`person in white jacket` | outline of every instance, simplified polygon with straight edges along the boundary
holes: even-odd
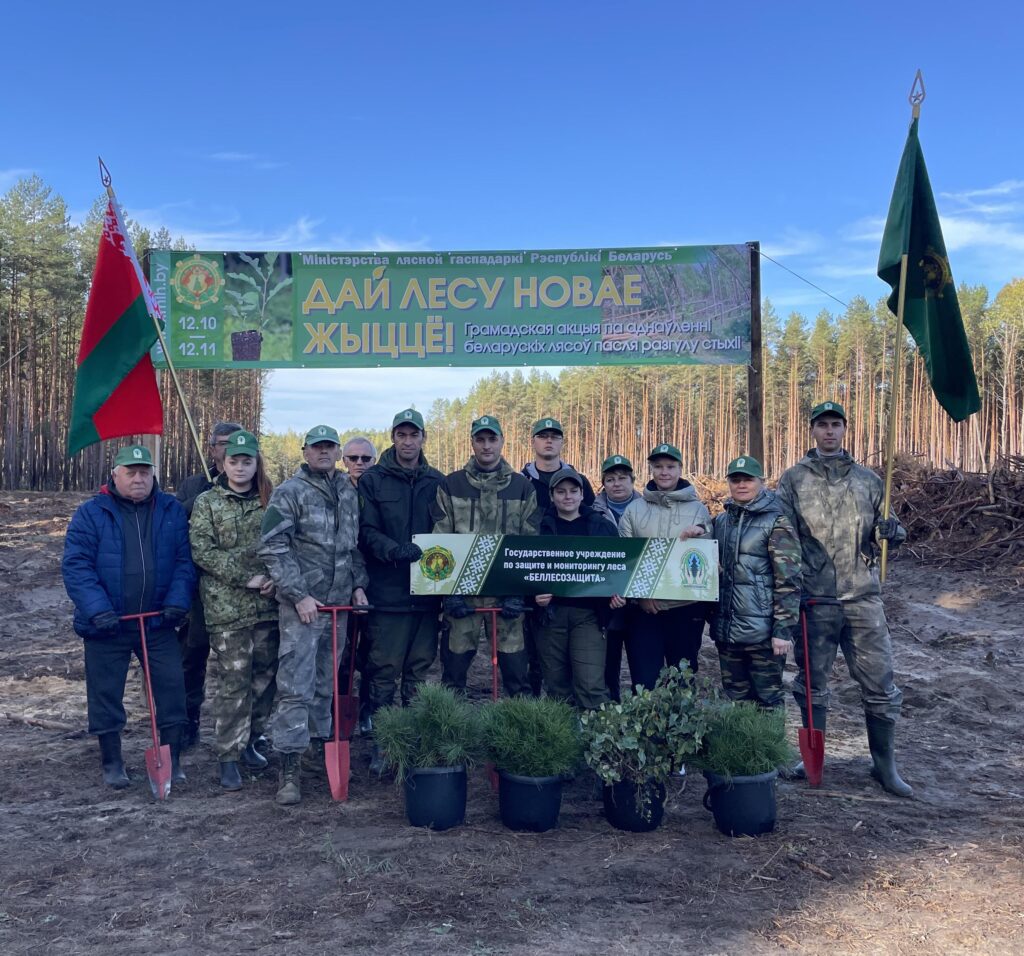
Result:
[[[627,616],[626,654],[634,687],[653,687],[663,667],[686,664],[696,673],[705,620],[705,606],[701,603],[640,599],[637,605],[629,605]],[[652,480],[646,485],[641,498],[628,505],[617,528],[621,537],[712,538],[712,521],[708,509],[698,498],[694,486],[682,477],[682,456],[679,448],[667,443],[656,445],[648,457]],[[617,595],[612,606],[623,606],[626,602]]]

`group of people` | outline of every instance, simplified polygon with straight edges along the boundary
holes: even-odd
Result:
[[[531,428],[533,459],[517,472],[504,457],[505,436],[498,418],[484,414],[470,425],[471,455],[465,466],[445,476],[423,454],[427,433],[422,415],[410,407],[393,417],[390,446],[380,456],[364,437],[343,444],[332,426],[317,425],[304,436],[300,469],[274,489],[266,476],[257,437],[234,422],[217,423],[211,437],[212,471],[183,482],[176,499],[159,488],[148,449],[132,445],[118,452],[109,482],[75,512],[68,530],[62,571],[85,648],[89,730],[99,738],[104,781],[115,788],[129,785],[119,743],[126,716],[122,701],[131,654],[141,654],[138,614],[160,612],[147,619],[147,649],[161,740],[170,746],[174,780],[185,780],[179,755],[198,738],[205,669],[221,787],[242,788],[241,767],[254,772],[268,766],[264,739],[280,759],[278,804],[299,803],[302,754],[320,756],[332,730],[332,617],[323,608],[351,607],[336,615],[361,671],[362,730],[372,734],[375,711],[397,702],[408,704],[441,651],[441,682],[462,691],[488,621],[477,609],[497,606],[497,661],[507,695],[547,694],[590,710],[619,697],[623,649],[633,686],[652,687],[664,667],[685,664],[695,673],[706,624],[717,648],[724,694],[768,708],[783,707],[783,665],[792,648],[799,671],[792,688],[805,722],[824,730],[832,667],[839,647],[862,694],[874,776],[887,791],[907,797],[913,792],[896,771],[893,740],[902,697],[893,680],[891,644],[880,595],[877,560],[882,540],[897,545],[906,535],[895,518],[882,518],[882,482],[843,450],[847,416],[839,403],[824,402],[809,417],[814,447],[768,491],[760,462],[741,454],[725,470],[730,496],[714,521],[683,472],[683,454],[671,443],[656,444],[648,457],[650,477],[639,489],[632,462],[620,453],[604,458],[599,492],[563,458],[565,434],[557,418],[541,418]],[[413,536],[427,533],[704,538],[719,542],[720,600],[714,603],[541,595],[452,595],[442,599],[411,594],[410,569],[423,555]],[[809,662],[799,637],[802,619],[808,628]],[[380,752],[372,747],[371,769],[381,768]]]

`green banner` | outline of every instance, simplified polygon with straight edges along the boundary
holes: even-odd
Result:
[[[423,551],[422,559],[411,566],[411,593],[419,595],[463,594],[497,596],[546,594],[581,597],[621,596],[686,601],[718,601],[718,547],[716,541],[704,539],[532,536],[456,534],[413,535],[413,540]]]
[[[150,283],[164,318],[166,337],[175,365],[188,368],[263,367],[318,367],[555,365],[748,364],[751,352],[751,276],[749,247],[744,244],[626,249],[483,252],[386,252],[334,253],[150,251],[147,261]],[[164,362],[158,344],[153,360]]]

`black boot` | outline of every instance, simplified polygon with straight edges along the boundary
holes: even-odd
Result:
[[[824,738],[826,730],[827,710],[824,705],[813,705],[812,710],[814,729],[822,732]],[[793,767],[782,771],[783,779],[796,779],[801,780],[806,779],[806,771],[802,760]],[[800,705],[803,727],[808,727],[807,709],[805,705]]]
[[[187,781],[187,777],[180,764],[180,757],[182,746],[182,725],[174,725],[160,730],[160,742],[169,746],[171,758],[172,785],[184,785]]]
[[[476,651],[472,650],[460,653],[454,653],[449,650],[444,661],[442,676],[442,684],[460,693],[465,693],[468,673]]]
[[[371,754],[369,766],[369,771],[379,776],[383,773],[384,767],[384,759],[380,748],[375,742],[371,749]]]
[[[533,695],[528,674],[528,656],[526,650],[498,653],[499,668],[505,693],[508,697],[520,696],[524,697]]]
[[[243,783],[239,770],[239,765],[237,761],[220,761],[220,784],[223,789],[230,791],[237,791],[242,789]]]
[[[887,791],[896,796],[908,798],[913,796],[913,789],[901,779],[895,765],[894,752],[895,721],[890,719],[866,713],[865,717],[869,747],[873,762],[871,775]]]
[[[98,735],[98,740],[101,752],[101,758],[104,783],[115,789],[123,789],[129,786],[131,782],[124,765],[121,749],[121,737],[118,731]]]
[[[252,771],[260,771],[265,769],[268,765],[268,760],[256,748],[254,739],[249,741],[241,756],[241,763],[248,769]]]
[[[276,794],[276,801],[279,805],[286,806],[298,804],[301,800],[300,778],[301,754],[297,753],[283,753],[281,757],[281,770],[279,778],[279,788]]]
[[[199,740],[200,716],[198,712],[189,712],[188,719],[181,735],[181,750],[186,751],[192,749],[198,744]]]

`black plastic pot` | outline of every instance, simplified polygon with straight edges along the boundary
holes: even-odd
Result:
[[[778,771],[774,770],[760,775],[724,777],[705,770],[704,775],[708,784],[708,789],[703,798],[704,806],[713,813],[716,826],[723,833],[730,836],[754,836],[774,830],[777,815],[775,785]]]
[[[507,828],[517,831],[545,832],[558,826],[564,778],[560,776],[532,777],[515,775],[499,770],[499,810],[502,821]]]
[[[640,787],[640,801],[638,801],[638,790],[635,780],[624,780],[614,784],[604,786],[602,795],[605,814],[609,822],[618,829],[633,832],[648,832],[657,828],[662,822],[666,792],[663,784],[647,780]]]
[[[445,830],[464,823],[467,798],[467,778],[465,766],[455,767],[421,768],[410,771],[405,778],[405,792],[407,817],[411,825],[439,830]]]

